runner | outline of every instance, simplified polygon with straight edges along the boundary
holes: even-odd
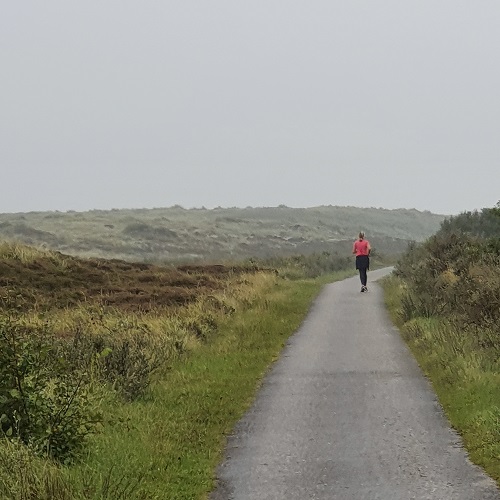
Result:
[[[361,292],[367,292],[367,272],[369,269],[369,256],[371,249],[369,241],[365,239],[365,235],[364,232],[360,232],[358,238],[353,245],[353,251],[352,253],[356,255],[356,268],[359,272],[361,284]]]

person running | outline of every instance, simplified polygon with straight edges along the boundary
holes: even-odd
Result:
[[[352,253],[356,255],[356,268],[359,272],[361,284],[361,292],[367,292],[367,272],[369,269],[369,257],[371,250],[371,246],[368,240],[366,240],[364,232],[360,232],[358,238],[353,245],[353,249]]]

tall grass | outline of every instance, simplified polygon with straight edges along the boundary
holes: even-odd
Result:
[[[70,500],[74,498],[71,487],[63,476],[60,468],[51,462],[38,457],[27,447],[19,441],[9,441],[0,439],[0,498],[7,500],[26,500],[30,499],[43,500]]]
[[[16,242],[8,242],[4,241],[0,243],[0,259],[11,259],[19,261],[24,264],[28,264],[41,257],[50,257],[54,259],[55,253]]]

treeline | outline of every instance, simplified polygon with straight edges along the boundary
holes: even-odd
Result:
[[[385,282],[386,300],[394,319],[424,372],[430,379],[444,409],[453,426],[460,434],[472,460],[481,466],[500,483],[500,233],[500,203],[495,207],[473,212],[466,212],[444,221],[439,231],[422,244],[413,244],[399,261],[392,277]]]

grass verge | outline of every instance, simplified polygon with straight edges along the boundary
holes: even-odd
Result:
[[[381,281],[385,291],[386,304],[394,322],[397,325],[423,371],[430,380],[450,422],[460,435],[472,461],[483,468],[500,486],[500,353],[498,341],[493,330],[471,326],[458,326],[449,321],[436,317],[409,317],[405,310],[408,305],[405,301],[406,291],[403,282],[393,276]]]
[[[86,459],[80,464],[64,470],[67,482],[72,484],[73,498],[98,499],[205,499],[214,486],[214,471],[221,458],[226,436],[253,401],[257,388],[270,365],[278,356],[290,335],[298,328],[317,293],[325,282],[352,275],[346,272],[314,280],[288,281],[269,275],[259,285],[259,293],[254,294],[245,301],[245,307],[221,322],[216,336],[190,353],[187,358],[174,361],[158,374],[147,395],[141,399],[125,405],[112,398],[104,404],[113,408],[114,424],[106,426],[105,432],[93,438]]]

